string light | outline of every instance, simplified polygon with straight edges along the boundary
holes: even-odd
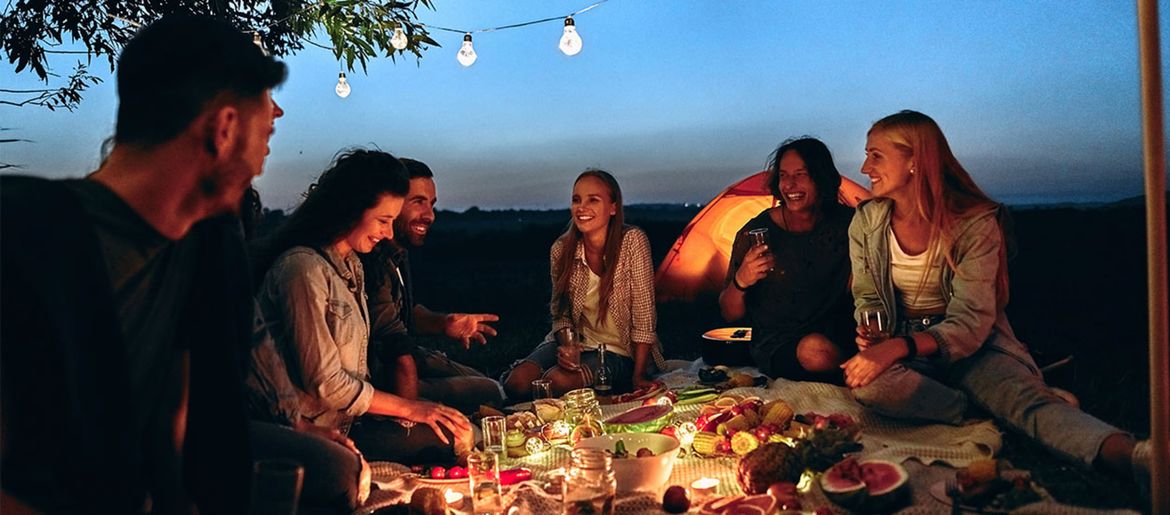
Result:
[[[457,53],[457,59],[460,64],[465,67],[469,67],[475,63],[477,59],[477,55],[474,49],[472,41],[472,37],[470,33],[465,33],[462,45],[460,49]]]
[[[339,76],[337,85],[335,87],[335,91],[338,96],[343,99],[349,96],[351,89],[344,72],[339,72]]]
[[[390,40],[392,47],[398,50],[402,50],[406,48],[408,44],[408,38],[401,27],[395,27],[393,35]]]
[[[260,32],[256,31],[257,32],[253,32],[253,42],[262,52],[266,56],[270,54],[265,47],[261,36]]]
[[[456,57],[465,68],[472,65],[477,57],[471,42],[473,33],[484,33],[516,28],[537,24],[563,20],[564,26],[564,31],[558,45],[561,51],[567,55],[572,56],[580,52],[582,45],[582,41],[576,29],[573,17],[591,10],[608,1],[609,0],[601,0],[568,15],[547,18],[489,28],[473,30],[464,30],[419,23],[418,26],[425,27],[433,30],[460,33],[464,34],[463,44]]]
[[[582,50],[582,40],[576,29],[573,17],[569,16],[564,19],[564,27],[563,34],[559,42],[559,48],[566,56],[575,56]]]

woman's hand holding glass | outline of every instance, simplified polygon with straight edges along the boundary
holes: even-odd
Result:
[[[882,307],[869,307],[860,310],[859,314],[860,322],[857,328],[858,337],[855,340],[860,350],[864,350],[872,346],[888,340],[892,334],[889,316]]]
[[[752,286],[765,277],[775,268],[775,260],[774,256],[770,251],[767,245],[756,245],[749,249],[746,253],[743,261],[735,275],[734,280],[738,282],[739,286],[746,288]]]
[[[563,369],[574,372],[580,370],[580,360],[581,348],[577,340],[576,332],[570,327],[563,327],[554,334],[558,344],[556,355],[557,359],[557,365]]]
[[[471,438],[472,430],[471,423],[462,413],[455,409],[444,405],[427,401],[402,399],[403,410],[401,418],[429,426],[444,444],[452,443],[440,428],[445,428],[453,434],[457,440],[467,440]]]

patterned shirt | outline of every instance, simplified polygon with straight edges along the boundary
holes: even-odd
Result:
[[[627,355],[634,356],[634,344],[651,344],[651,356],[658,369],[664,368],[661,345],[656,335],[656,311],[653,279],[654,271],[648,238],[641,229],[628,225],[623,229],[622,242],[614,273],[608,307],[609,315],[614,322],[620,339],[616,344],[622,346]],[[573,259],[569,284],[571,304],[568,316],[559,316],[555,311],[556,293],[549,305],[553,320],[552,330],[546,337],[546,341],[555,341],[554,333],[565,326],[581,327],[581,318],[587,298],[589,271],[584,259]],[[564,249],[564,241],[558,238],[550,248],[550,269],[554,285],[559,274],[558,265]],[[575,251],[580,257],[584,252],[584,243],[579,241]]]

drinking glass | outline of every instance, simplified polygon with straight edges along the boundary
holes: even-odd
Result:
[[[556,332],[554,335],[559,345],[558,352],[564,351],[568,353],[569,357],[568,361],[572,364],[574,371],[580,368],[580,355],[581,349],[579,343],[579,336],[575,330],[571,327],[564,327]]]
[[[544,399],[548,399],[552,397],[551,388],[551,383],[549,380],[539,379],[531,382],[531,389],[533,402]]]
[[[747,233],[752,247],[762,245],[766,245],[767,243],[768,228],[764,227],[751,230]]]
[[[860,320],[862,331],[862,336],[872,344],[879,343],[890,338],[892,334],[889,318],[884,308],[879,307],[875,308],[867,308],[860,311]]]
[[[495,515],[503,512],[503,504],[499,474],[499,457],[493,452],[476,452],[468,456],[468,474],[470,489],[472,496],[473,514],[478,515]]]
[[[502,456],[506,450],[506,419],[502,416],[486,416],[481,421],[481,425],[483,440],[483,449],[488,452]]]
[[[291,460],[265,459],[255,461],[253,468],[250,508],[248,512],[252,515],[296,515],[300,495],[303,484],[304,468],[300,463]]]

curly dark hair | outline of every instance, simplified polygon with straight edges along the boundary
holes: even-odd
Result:
[[[261,278],[278,256],[294,246],[324,247],[343,237],[359,223],[365,211],[374,207],[385,194],[404,198],[409,191],[409,179],[406,168],[395,156],[379,150],[351,149],[340,152],[332,164],[308,190],[302,203],[268,241],[262,243],[255,277]]]

